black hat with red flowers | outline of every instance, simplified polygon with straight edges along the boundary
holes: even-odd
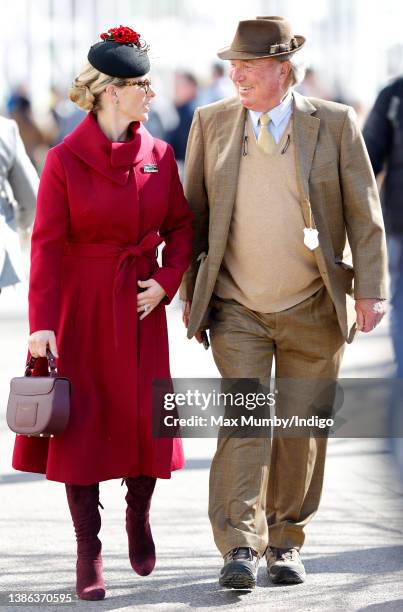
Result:
[[[129,78],[142,76],[149,72],[150,68],[150,62],[147,53],[149,47],[141,38],[139,34],[130,28],[123,26],[116,28],[111,28],[107,32],[100,35],[102,41],[95,44],[91,47],[88,53],[88,60],[92,66],[101,72],[107,75],[120,78]]]

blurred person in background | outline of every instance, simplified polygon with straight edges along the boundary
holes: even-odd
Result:
[[[390,326],[396,362],[396,377],[403,378],[403,76],[381,90],[364,126],[363,133],[375,176],[379,177],[383,171],[384,175],[381,190],[381,200],[387,235],[388,256],[391,287],[391,311]]]
[[[175,89],[174,100],[177,117],[177,126],[166,134],[166,140],[174,149],[176,160],[181,164],[183,164],[185,157],[187,141],[194,111],[197,103],[198,89],[198,83],[195,76],[189,72],[175,72]]]
[[[197,106],[206,105],[234,95],[234,88],[233,84],[227,75],[225,69],[225,64],[216,62],[211,66],[211,82],[201,90],[197,102]]]
[[[147,124],[147,130],[151,133],[153,137],[163,140],[165,139],[165,132],[161,118],[159,113],[153,109],[149,112],[149,118]]]
[[[29,96],[28,98],[28,93],[25,86],[21,85],[17,85],[11,92],[7,99],[6,106],[8,115],[12,115],[15,110],[20,106],[25,105],[30,105]]]
[[[403,77],[400,77],[381,90],[369,115],[364,126],[363,133],[374,172],[381,183],[381,200],[386,227],[390,283],[390,301],[391,305],[390,322],[390,329],[396,365],[395,376],[398,380],[392,387],[389,405],[389,430],[390,434],[389,445],[401,476],[403,476],[403,439],[396,436],[396,432],[402,431],[403,418],[401,389],[399,383],[403,378]]]
[[[0,116],[0,290],[5,287],[19,283],[25,278],[20,242],[17,230],[27,230],[32,224],[34,218],[37,192],[39,181],[37,173],[26,152],[15,121]]]
[[[7,110],[10,118],[14,119],[18,126],[21,137],[28,155],[37,170],[40,171],[43,165],[44,158],[53,138],[53,134],[44,133],[38,126],[33,116],[32,111],[31,102],[27,93],[24,88],[20,86],[10,96],[7,103]]]
[[[144,127],[154,94],[149,76],[150,65],[145,42],[130,28],[122,26],[101,34],[101,40],[90,48],[86,65],[71,87],[69,98],[88,114],[75,130],[49,152],[41,178],[32,242],[29,299],[29,353],[36,358],[36,373],[46,368],[47,346],[57,358],[58,375],[70,378],[72,391],[69,424],[64,432],[51,438],[16,436],[12,467],[22,471],[42,473],[50,480],[64,483],[77,542],[76,591],[79,599],[98,600],[106,597],[100,539],[99,481],[122,477],[127,485],[126,525],[130,563],[136,573],[145,576],[152,572],[156,561],[155,547],[149,521],[150,504],[157,478],[170,479],[172,471],[184,467],[181,439],[153,439],[151,421],[152,379],[170,377],[165,306],[171,301],[189,264],[192,234],[191,223],[192,215],[183,194],[172,149],[164,142],[154,139]],[[163,241],[162,266],[157,264],[157,248]]]
[[[153,83],[159,91],[158,95],[155,99],[149,115],[149,119],[147,123],[147,130],[155,137],[166,141],[166,134],[171,131],[177,126],[178,116],[175,107],[174,101],[171,95],[164,93],[165,85],[165,81],[162,76],[153,72]],[[171,81],[171,75],[168,80]]]
[[[321,98],[326,100],[335,99],[330,93],[321,80],[316,70],[312,68],[307,68],[305,72],[304,78],[301,84],[294,89],[305,96],[312,97],[316,97]]]
[[[197,109],[190,133],[185,166],[185,193],[195,215],[192,263],[182,282],[183,317],[189,336],[207,345],[205,330],[209,328],[213,357],[223,379],[255,379],[268,388],[274,356],[276,381],[302,379],[303,384],[277,400],[275,410],[278,417],[310,414],[323,383],[337,380],[346,341],[351,342],[357,329],[369,333],[383,318],[386,293],[386,249],[383,222],[375,180],[355,114],[350,107],[298,94],[293,88],[301,79],[301,70],[295,56],[305,43],[305,37],[293,34],[290,23],[281,17],[259,17],[239,23],[232,45],[218,51],[219,58],[230,60],[230,76],[237,90],[237,97]],[[289,438],[275,431],[271,442],[269,430],[265,438],[220,436],[210,472],[209,515],[217,547],[224,558],[219,584],[228,588],[254,588],[260,558],[266,554],[268,576],[272,582],[290,584],[304,582],[306,573],[299,553],[305,538],[304,530],[318,509],[322,490],[327,440],[310,431]]]
[[[70,100],[66,97],[63,91],[56,87],[53,87],[51,91],[50,112],[56,125],[56,133],[52,144],[53,146],[63,141],[64,137],[68,135],[83,119],[85,116],[85,112],[79,108]]]

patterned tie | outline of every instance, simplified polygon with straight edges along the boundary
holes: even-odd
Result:
[[[257,141],[257,143],[261,150],[267,154],[272,154],[276,147],[276,142],[271,132],[269,131],[268,126],[271,120],[269,113],[263,113],[260,117],[260,129]]]

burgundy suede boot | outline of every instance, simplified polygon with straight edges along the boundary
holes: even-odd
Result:
[[[128,536],[129,553],[129,557],[132,567],[136,573],[142,576],[146,576],[153,571],[156,561],[155,548],[150,527],[149,518],[149,512],[153,493],[156,482],[155,478],[141,475],[135,478],[126,478],[124,479],[128,488],[126,499],[127,504],[126,515],[126,528]]]
[[[101,527],[101,519],[98,507],[99,503],[99,483],[87,486],[66,484],[67,498],[75,530],[77,543],[77,561],[76,568],[77,574],[76,591],[78,598],[86,600],[100,600],[105,598],[105,586],[102,573],[101,540],[97,537]]]

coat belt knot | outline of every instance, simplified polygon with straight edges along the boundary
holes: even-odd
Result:
[[[114,336],[115,345],[119,346],[129,339],[136,343],[137,333],[137,282],[136,259],[143,257],[155,260],[157,255],[157,247],[163,242],[163,238],[154,229],[144,236],[138,244],[126,245],[100,244],[66,243],[65,248],[65,255],[76,257],[103,258],[117,258],[113,287]]]

